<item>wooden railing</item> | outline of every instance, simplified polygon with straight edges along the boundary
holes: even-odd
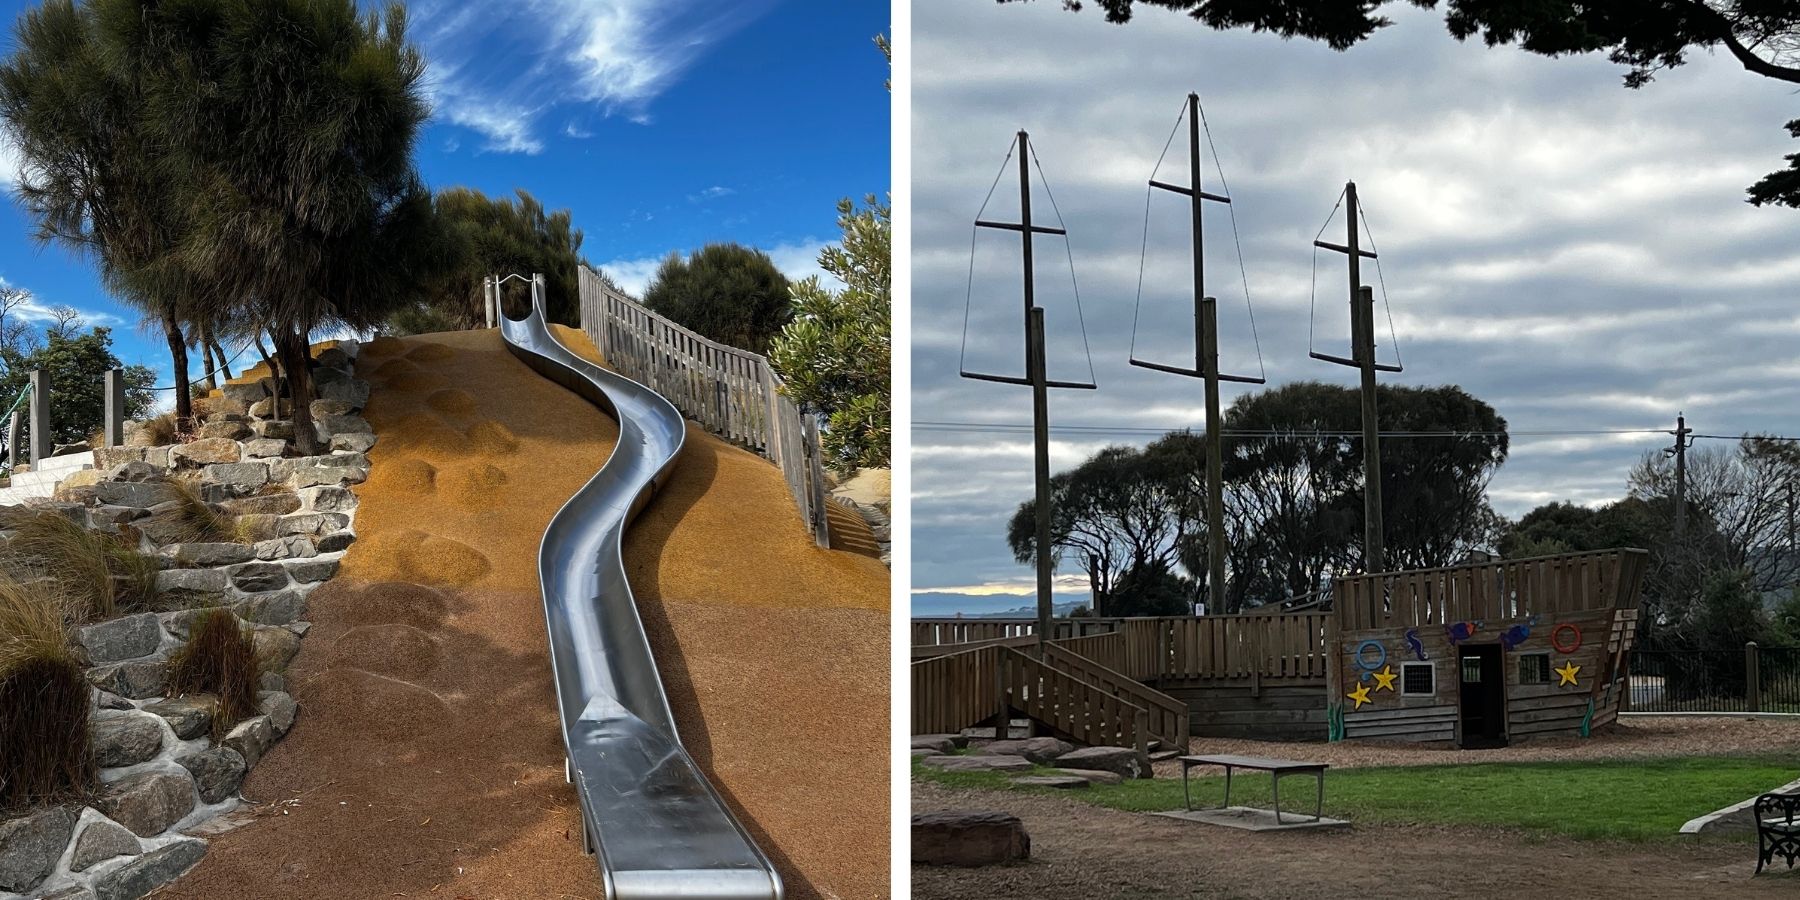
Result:
[[[912,662],[911,667],[911,727],[914,734],[954,733],[992,719],[999,711],[998,675],[1000,654],[1006,649],[998,646],[987,646]]]
[[[956,644],[1036,634],[1036,619],[964,618],[916,618],[911,621],[911,644],[915,647],[948,644]],[[1053,640],[1116,631],[1120,619],[1083,617],[1053,620]]]
[[[1125,644],[1118,670],[1141,680],[1168,679],[1325,678],[1328,668],[1326,630],[1331,614],[1320,612],[1290,614],[1129,619],[1119,628]]]
[[[1334,613],[1342,630],[1441,625],[1462,621],[1521,618],[1536,613],[1546,614],[1631,607],[1636,606],[1649,555],[1643,550],[1623,549],[1522,559],[1445,568],[1341,577],[1334,584]]]
[[[829,545],[823,470],[816,417],[804,413],[780,389],[782,383],[763,356],[710,340],[647,309],[635,300],[611,288],[592,269],[580,268],[581,325],[612,369],[657,391],[706,430],[763,456],[779,466],[805,522],[820,547]]]
[[[1047,660],[1057,669],[1145,710],[1147,718],[1148,737],[1161,740],[1176,748],[1186,749],[1189,742],[1189,709],[1185,703],[1149,687],[1126,675],[1067,648],[1069,641],[1049,644],[1046,649]],[[1094,638],[1082,638],[1075,641],[1090,641]]]
[[[1123,746],[1147,753],[1149,736],[1149,711],[1110,691],[1015,649],[997,648],[999,654],[998,677],[1009,706],[1087,746]]]

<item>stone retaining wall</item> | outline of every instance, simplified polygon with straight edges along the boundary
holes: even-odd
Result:
[[[354,540],[355,494],[348,488],[366,479],[375,435],[358,413],[368,399],[369,384],[353,376],[356,344],[320,351],[313,376],[319,398],[310,409],[328,454],[295,457],[287,404],[270,400],[271,382],[226,386],[191,443],[148,447],[144,429],[128,429],[127,446],[95,450],[95,468],[64,479],[50,502],[32,504],[57,511],[89,528],[121,534],[158,558],[159,611],[140,612],[76,628],[71,637],[94,687],[93,735],[101,785],[85,805],[52,806],[0,823],[0,900],[28,897],[113,900],[141,897],[182,875],[206,853],[205,833],[219,830],[215,819],[243,804],[238,787],[265,752],[292,727],[299,711],[282,674],[308,630],[306,596],[337,573],[342,556]],[[187,640],[192,623],[215,608],[227,608],[250,630],[265,668],[257,715],[236,723],[215,747],[210,697],[167,697],[168,659]],[[172,479],[195,483],[203,500],[235,516],[245,531],[260,532],[260,541],[180,542],[184,526]]]

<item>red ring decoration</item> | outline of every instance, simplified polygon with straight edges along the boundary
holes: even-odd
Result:
[[[1550,642],[1553,648],[1562,654],[1571,654],[1579,650],[1583,643],[1583,636],[1580,627],[1572,623],[1564,622],[1554,627],[1550,636]],[[1573,646],[1564,647],[1559,638],[1565,629],[1572,632],[1574,636]]]

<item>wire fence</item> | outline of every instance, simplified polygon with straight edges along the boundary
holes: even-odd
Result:
[[[1775,713],[1800,714],[1800,648],[1763,648],[1750,645],[1743,648],[1669,651],[1636,650],[1631,654],[1628,711],[1639,713]]]

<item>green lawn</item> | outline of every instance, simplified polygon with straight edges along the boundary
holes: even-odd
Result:
[[[1543,763],[1498,763],[1333,770],[1326,775],[1325,814],[1358,823],[1463,825],[1514,828],[1546,836],[1639,840],[1672,838],[1685,821],[1780,786],[1800,776],[1800,762],[1777,757],[1713,757]],[[1147,779],[1055,793],[1114,809],[1145,812],[1175,810],[1184,806],[1180,779]],[[1048,791],[1011,785],[1007,773],[945,773],[914,764],[915,777],[949,786]],[[1233,805],[1269,806],[1270,786],[1266,774],[1233,776]],[[1282,810],[1312,813],[1315,786],[1310,775],[1283,778]],[[1197,777],[1190,782],[1196,806],[1218,805],[1223,796],[1223,777]]]

